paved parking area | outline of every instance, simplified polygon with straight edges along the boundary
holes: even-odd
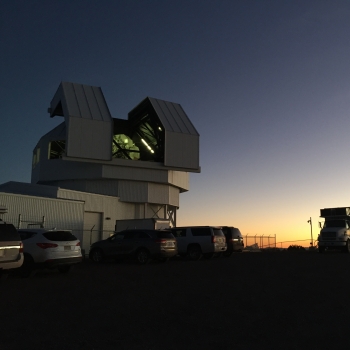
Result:
[[[1,329],[0,350],[25,349],[155,349],[330,349],[341,345],[345,348],[350,344],[348,328],[350,278],[350,255],[336,253],[332,254],[279,252],[275,253],[247,253],[235,254],[231,257],[196,261],[177,260],[140,266],[135,263],[107,263],[98,265],[87,260],[67,274],[61,274],[56,271],[41,271],[28,279],[11,276],[0,284],[1,315],[0,322]]]

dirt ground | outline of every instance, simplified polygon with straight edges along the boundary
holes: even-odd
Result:
[[[57,271],[41,271],[27,279],[11,276],[0,282],[0,335],[0,350],[25,349],[85,349],[138,349],[143,350],[176,349],[317,349],[350,348],[349,318],[350,308],[350,256],[342,253],[319,254],[315,252],[265,252],[261,253],[237,253],[228,258],[216,258],[194,262],[178,259],[164,263],[151,263],[143,267],[131,262],[95,264],[87,260],[67,274],[61,274]]]

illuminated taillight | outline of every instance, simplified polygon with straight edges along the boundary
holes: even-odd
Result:
[[[154,242],[161,244],[163,244],[167,242],[166,239],[158,239]]]
[[[76,245],[76,246],[80,246],[81,245],[79,241]]]
[[[59,245],[52,243],[36,243],[37,245],[38,246],[43,249],[51,248],[55,248]]]
[[[21,241],[20,246],[19,253],[23,253],[23,244]]]

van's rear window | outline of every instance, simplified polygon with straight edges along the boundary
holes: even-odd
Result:
[[[67,231],[51,231],[43,233],[43,236],[52,241],[72,241],[77,240],[77,239],[71,232]]]

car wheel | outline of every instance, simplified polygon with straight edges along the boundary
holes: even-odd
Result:
[[[141,249],[137,251],[136,256],[136,260],[141,264],[146,264],[148,263],[150,259],[150,255],[148,251],[145,249]]]
[[[71,265],[63,265],[65,266],[60,266],[58,267],[58,271],[61,273],[68,273],[70,271],[71,267]]]
[[[24,254],[24,260],[22,265],[18,270],[20,276],[24,278],[25,278],[29,277],[34,269],[34,261],[31,255],[27,254]]]
[[[206,253],[204,254],[203,255],[204,258],[209,260],[210,259],[215,255],[212,253]]]
[[[104,259],[104,255],[102,250],[98,248],[97,248],[93,250],[90,255],[91,259],[92,260],[97,263],[99,263],[103,262]]]
[[[319,253],[325,253],[325,247],[323,246],[319,246],[318,251],[319,249]]]
[[[197,245],[193,245],[193,246],[188,247],[188,256],[190,259],[191,260],[199,260],[202,254],[201,248]]]

